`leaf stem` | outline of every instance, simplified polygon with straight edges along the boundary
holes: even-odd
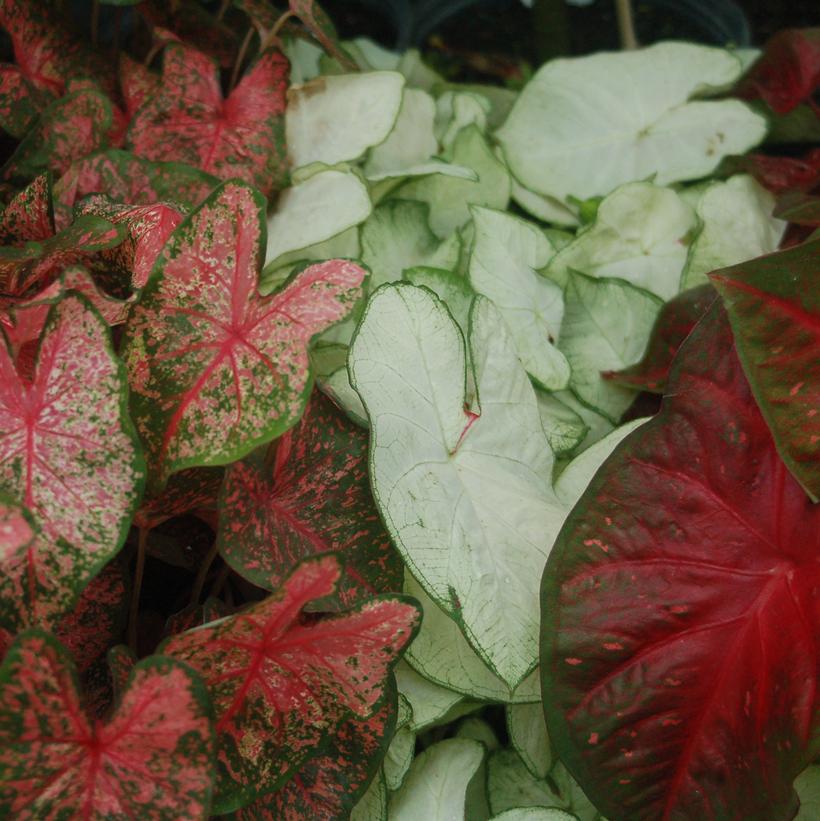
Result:
[[[219,572],[209,593],[209,598],[218,598],[231,572],[231,567],[226,562]]]
[[[277,40],[279,33],[284,25],[290,18],[295,16],[291,10],[289,10],[282,14],[260,44],[260,53],[264,52],[271,44]]]
[[[621,46],[623,50],[633,50],[638,48],[639,46],[635,29],[633,11],[631,0],[615,0],[616,12]]]
[[[235,62],[233,68],[229,86],[229,90],[233,90],[238,81],[241,68],[243,62],[254,32],[252,25],[248,30],[244,39],[241,45]]]
[[[137,654],[137,628],[139,604],[142,583],[144,574],[147,539],[149,532],[149,528],[140,527],[138,531],[138,541],[134,577],[129,611],[128,628],[128,645],[133,652]]]
[[[222,0],[221,4],[216,16],[216,20],[220,22],[222,21],[228,9],[231,4],[232,0]]]
[[[209,551],[203,559],[194,582],[191,597],[191,605],[197,605],[201,596],[207,576],[213,562],[218,554],[218,548],[216,540],[215,540]]]

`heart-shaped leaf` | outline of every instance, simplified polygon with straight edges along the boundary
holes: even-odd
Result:
[[[316,620],[300,619],[300,611],[308,602],[333,594],[341,572],[335,556],[325,556],[302,563],[277,593],[241,613],[171,638],[163,646],[164,652],[182,660],[201,672],[210,687],[216,710],[219,745],[219,768],[214,812],[221,813],[240,806],[275,789],[311,756],[321,752],[321,744],[350,713],[364,719],[373,715],[381,700],[389,670],[412,635],[420,618],[415,606],[399,598],[374,599],[347,613]]]
[[[285,431],[300,417],[311,384],[306,346],[313,336],[345,316],[361,293],[365,272],[353,263],[337,260],[311,266],[270,297],[258,296],[258,271],[265,244],[265,199],[256,191],[236,181],[221,185],[170,237],[127,327],[124,348],[132,392],[133,415],[144,442],[157,486],[171,473],[186,467],[230,463]]]
[[[224,473],[223,467],[206,468],[184,470],[172,475],[160,494],[143,500],[142,504],[134,516],[133,525],[148,529],[155,528],[167,519],[202,509],[216,511],[219,492]]]
[[[172,43],[165,50],[161,85],[157,93],[148,99],[136,114],[129,129],[128,140],[135,153],[152,160],[167,160],[187,163],[223,179],[239,178],[252,184],[268,196],[284,186],[287,175],[284,140],[284,120],[288,62],[279,52],[269,49],[259,56],[230,95],[224,99],[220,88],[218,68],[209,57],[188,46]]]
[[[35,541],[23,555],[6,556],[2,577],[2,599],[43,618],[67,612],[86,583],[117,552],[125,538],[130,520],[142,491],[145,467],[126,408],[126,389],[123,368],[112,351],[107,326],[81,297],[70,295],[52,308],[40,342],[34,374],[30,381],[19,376],[5,344],[0,347],[0,381],[4,386],[0,401],[0,488],[32,511],[43,530],[43,537]]]
[[[52,180],[50,174],[42,174],[11,199],[0,218],[0,241],[4,245],[21,245],[28,241],[44,240],[52,236],[55,232],[52,205]]]
[[[141,62],[134,60],[125,52],[121,51],[119,55],[119,80],[127,116],[130,120],[146,100],[158,93],[161,85],[161,75],[151,70]]]
[[[712,273],[710,278],[720,293],[728,310],[740,358],[758,404],[772,432],[780,454],[794,475],[816,502],[820,495],[820,374],[817,366],[820,361],[820,239],[784,251]]]
[[[0,670],[0,815],[9,818],[79,818],[97,821],[114,818],[145,818],[168,819],[207,817],[211,790],[214,746],[210,704],[206,690],[199,678],[183,665],[169,658],[151,657],[136,664],[118,707],[106,725],[95,724],[83,713],[73,663],[58,642],[41,631],[28,631],[11,647]]]
[[[542,660],[544,703],[550,737],[561,757],[601,812],[611,817],[636,819],[721,818],[778,821],[792,818],[796,805],[790,782],[815,754],[810,740],[817,737],[818,631],[817,589],[820,584],[820,508],[814,507],[782,463],[734,352],[730,327],[718,302],[688,337],[677,358],[661,414],[625,441],[600,470],[567,521],[545,570],[542,592]]]
[[[331,551],[338,551],[346,569],[333,604],[344,608],[379,593],[402,590],[402,566],[381,523],[371,495],[367,469],[367,433],[347,421],[328,399],[315,393],[299,425],[277,440],[275,459],[269,463],[263,451],[257,451],[228,469],[221,496],[218,541],[221,556],[241,575],[260,587],[276,590],[302,559]]]

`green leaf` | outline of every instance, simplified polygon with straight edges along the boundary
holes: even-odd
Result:
[[[793,821],[812,821],[820,816],[820,765],[812,765],[805,769],[797,778],[794,783],[794,788],[800,798],[800,811]]]
[[[537,389],[536,393],[539,411],[544,431],[550,446],[556,456],[571,454],[583,441],[590,429],[579,414],[551,393]]]
[[[365,793],[352,810],[350,816],[350,821],[387,821],[387,806],[388,796],[384,774],[380,771],[373,780]]]
[[[534,777],[542,779],[551,771],[553,760],[541,701],[530,704],[509,705],[506,709],[508,734],[513,747],[519,755],[527,768]]]
[[[551,61],[541,68],[523,90],[504,125],[497,134],[512,173],[527,188],[565,203],[570,195],[582,200],[611,192],[617,185],[653,176],[658,184],[704,177],[713,171],[724,156],[743,153],[764,138],[767,121],[738,100],[702,101],[691,98],[729,88],[741,73],[741,62],[728,51],[686,43],[664,42],[642,49]]]

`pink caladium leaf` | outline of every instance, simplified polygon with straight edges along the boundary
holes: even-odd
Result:
[[[331,595],[342,571],[334,555],[303,562],[276,594],[236,615],[168,639],[162,651],[184,661],[203,675],[214,699],[219,743],[219,761],[214,812],[233,810],[275,789],[311,756],[321,752],[321,745],[349,714],[366,720],[380,707],[390,669],[414,634],[420,616],[416,606],[399,597],[373,599],[352,611],[330,617],[306,619],[299,614],[308,602]]]
[[[300,417],[311,385],[307,346],[313,336],[346,316],[361,295],[365,271],[351,262],[336,260],[310,266],[271,297],[261,297],[257,291],[258,272],[265,245],[265,200],[258,192],[237,181],[221,185],[171,236],[125,330],[124,351],[132,394],[132,413],[146,448],[151,473],[151,493],[155,493],[171,473],[189,467],[233,462],[287,430]]]
[[[94,821],[116,818],[186,819],[207,818],[210,800],[214,750],[210,702],[205,687],[195,673],[172,659],[152,656],[136,664],[124,692],[110,720],[104,724],[92,722],[83,711],[74,667],[67,652],[55,639],[40,631],[30,631],[18,638],[0,668],[0,817],[20,819],[67,818]]]
[[[52,307],[40,341],[35,369],[30,379],[20,377],[5,343],[0,346],[0,435],[0,489],[32,511],[43,533],[23,554],[5,556],[0,581],[0,599],[13,601],[21,614],[14,620],[28,624],[50,623],[72,607],[82,589],[120,549],[142,492],[144,464],[135,432],[127,413],[125,373],[111,346],[110,333],[104,321],[83,298],[71,294]]]
[[[109,649],[106,655],[106,659],[109,670],[113,692],[116,700],[120,700],[127,687],[129,677],[138,660],[134,652],[125,645],[115,645]]]
[[[0,569],[23,558],[38,535],[38,529],[30,514],[20,505],[4,495],[0,493]],[[0,594],[0,661],[3,658],[14,637],[14,631],[3,626],[11,621],[3,617],[6,603]]]
[[[59,229],[67,226],[72,221],[74,205],[88,195],[98,193],[105,194],[114,202],[138,205],[151,205],[158,202],[170,202],[179,204],[184,208],[192,208],[202,202],[219,182],[216,178],[197,169],[179,163],[153,162],[118,149],[110,149],[90,155],[74,163],[54,185],[54,203],[55,219]]]
[[[151,529],[155,528],[170,518],[197,511],[206,510],[216,511],[218,497],[224,474],[224,469],[220,467],[200,467],[180,471],[172,475],[163,489],[159,494],[144,499],[133,520],[135,526]]]
[[[396,716],[396,698],[393,687],[383,707],[369,719],[348,719],[339,726],[322,753],[310,759],[277,791],[238,811],[236,821],[334,821],[341,818],[346,818],[368,786],[383,760],[394,731]]]
[[[371,495],[367,468],[368,434],[351,423],[323,396],[315,392],[300,423],[276,441],[275,458],[268,464],[263,448],[228,468],[220,500],[219,550],[224,559],[235,571],[259,587],[277,589],[302,558],[338,550],[346,570],[333,601],[322,604],[342,609],[378,593],[402,590],[402,565],[380,520]]]
[[[188,46],[172,43],[165,48],[161,89],[143,105],[133,118],[128,134],[128,142],[136,154],[152,160],[167,160],[187,163],[223,179],[239,178],[255,186],[268,196],[282,188],[287,179],[284,119],[289,68],[287,58],[270,48],[259,56],[227,98],[223,98],[217,65],[204,54]]]
[[[739,355],[756,400],[771,430],[782,459],[815,502],[820,498],[820,239],[783,251],[711,273],[710,278],[721,295],[729,313]]]
[[[603,372],[604,378],[634,388],[655,393],[664,393],[669,371],[677,352],[689,334],[717,297],[713,287],[707,284],[683,292],[665,304],[657,317],[644,355],[638,363],[624,370]]]
[[[318,3],[313,0],[289,0],[289,6],[294,15],[299,18],[312,35],[316,39],[329,55],[336,59],[345,70],[352,71],[358,71],[358,65],[345,52],[340,45],[338,36],[333,23]]]
[[[102,253],[102,259],[114,268],[130,274],[131,289],[138,290],[143,288],[160,253],[170,235],[182,220],[183,216],[175,207],[166,203],[155,203],[148,205],[130,205],[112,202],[107,195],[99,194],[85,199],[78,208],[80,214],[94,214],[116,224],[124,225],[127,233],[123,243]]]
[[[0,64],[0,128],[17,139],[21,139],[36,121],[40,113],[53,100],[53,94],[33,87],[27,80],[22,70],[16,65]]]
[[[718,301],[686,340],[677,358],[661,413],[629,436],[601,468],[570,515],[549,558],[542,585],[542,675],[549,735],[559,754],[600,812],[614,818],[786,821],[797,811],[791,782],[817,752],[819,662],[816,638],[820,624],[816,593],[820,584],[820,514],[781,461],[733,348],[731,329]]]
[[[52,202],[52,179],[50,174],[46,173],[38,177],[13,197],[6,207],[0,219],[0,245],[21,245],[28,241],[38,241],[47,239],[55,233]]]
[[[777,114],[785,114],[798,106],[802,102],[810,100],[820,84],[820,28],[783,29],[767,42],[763,55],[752,67],[735,91],[737,95],[747,99],[763,99]]]
[[[110,100],[101,92],[91,89],[81,89],[56,100],[46,108],[3,167],[1,176],[5,180],[27,182],[47,170],[51,170],[58,174],[64,174],[72,162],[111,144],[110,135],[114,122],[114,113]]]
[[[161,84],[161,77],[142,63],[130,58],[126,52],[121,52],[119,58],[119,81],[123,99],[125,103],[125,113],[129,120],[133,117],[136,112],[147,99],[159,92]]]
[[[78,263],[89,263],[96,254],[121,244],[126,236],[127,228],[94,215],[84,215],[54,236],[41,241],[30,241],[21,247],[0,247],[0,289],[9,295],[32,297],[37,289],[41,289],[51,283],[62,271]]]

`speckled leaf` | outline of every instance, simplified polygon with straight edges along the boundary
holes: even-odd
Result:
[[[52,236],[55,232],[52,205],[52,180],[50,174],[42,174],[12,198],[6,207],[0,219],[0,244],[5,245],[19,245],[32,240],[44,240]]]
[[[402,565],[381,523],[371,495],[367,469],[367,433],[352,424],[323,395],[315,393],[300,423],[276,442],[276,458],[267,465],[264,451],[257,451],[228,469],[221,497],[218,542],[221,555],[235,571],[258,586],[276,590],[299,561],[314,555],[338,550],[346,570],[333,601],[334,609],[351,605],[377,593],[402,590]]]
[[[265,201],[259,193],[239,182],[228,182],[219,187],[172,235],[127,327],[124,349],[132,392],[133,415],[144,442],[157,486],[172,472],[188,467],[230,463],[285,431],[300,417],[310,386],[307,345],[313,336],[344,317],[359,297],[366,272],[352,263],[336,260],[310,266],[270,297],[258,296],[258,269],[265,245]]]
[[[319,620],[299,617],[306,603],[332,594],[342,571],[334,555],[303,562],[278,592],[243,612],[172,638],[163,645],[165,652],[182,660],[202,673],[214,698],[220,751],[214,812],[227,812],[275,789],[317,752],[327,736],[351,714],[366,719],[373,715],[383,695],[386,675],[407,642],[411,639],[419,618],[417,607],[398,597],[371,600],[353,611]]]
[[[227,98],[223,99],[217,67],[210,58],[195,49],[179,44],[171,44],[165,49],[162,80],[159,91],[147,100],[133,118],[128,134],[128,140],[135,153],[152,160],[167,160],[187,163],[223,179],[239,178],[252,184],[268,196],[284,186],[287,174],[284,140],[285,98],[289,66],[287,61],[279,52],[269,49],[259,56]]]
[[[2,176],[4,180],[28,181],[49,169],[60,175],[67,170],[72,162],[107,146],[114,119],[112,105],[105,95],[93,89],[81,89],[56,100],[46,108],[3,167]]]
[[[391,695],[379,711],[369,719],[361,720],[350,718],[341,724],[322,753],[311,759],[279,790],[236,813],[238,821],[332,821],[345,818],[366,790],[384,756],[387,739],[392,737],[396,714],[395,695]]]
[[[716,302],[679,351],[661,413],[628,438],[601,468],[568,519],[549,560],[542,587],[542,681],[549,736],[561,758],[600,811],[609,816],[637,821],[680,818],[782,821],[792,818],[797,806],[790,782],[816,753],[819,616],[816,595],[820,580],[820,513],[782,463],[733,350],[732,335],[722,306]]]
[[[0,128],[17,139],[21,138],[36,121],[41,110],[45,108],[53,98],[53,94],[33,87],[28,81],[19,66],[8,64],[0,64]]]
[[[161,78],[159,74],[151,70],[141,62],[132,59],[125,51],[119,53],[119,80],[127,117],[131,119],[144,102],[159,91],[161,84]]]
[[[88,262],[96,253],[120,244],[125,236],[125,227],[116,225],[103,218],[85,214],[59,233],[42,241],[30,241],[21,247],[0,247],[0,289],[15,296],[32,295],[32,291],[50,284],[59,273],[74,264]]]
[[[145,286],[154,264],[166,242],[184,216],[170,204],[158,203],[147,205],[126,205],[112,202],[106,195],[96,195],[86,199],[79,207],[80,214],[93,214],[108,220],[112,223],[125,226],[126,236],[121,244],[103,253],[101,258],[113,267],[130,274],[131,288],[138,290]]]
[[[17,590],[16,598],[26,602],[30,623],[59,616],[72,606],[81,589],[120,548],[143,487],[143,462],[125,404],[125,380],[122,366],[113,354],[108,330],[101,318],[79,296],[68,296],[52,308],[40,343],[35,371],[30,381],[19,376],[5,344],[0,347],[0,381],[4,386],[0,401],[0,488],[32,510],[44,534],[23,555],[8,556],[0,579],[3,601]]]
[[[341,48],[336,30],[331,20],[315,0],[289,0],[290,9],[297,16],[330,56],[337,60],[346,71],[357,71],[358,67],[354,60]]]
[[[781,456],[793,474],[815,501],[820,497],[820,239],[784,251],[712,273],[710,278],[720,293],[728,310],[740,358],[758,404],[771,430]]]
[[[201,467],[181,471],[171,476],[167,484],[160,494],[145,499],[132,520],[135,526],[153,529],[170,518],[203,509],[217,511],[217,500],[224,473],[221,467]]]
[[[20,637],[10,650],[0,671],[0,816],[18,819],[70,818],[97,821],[105,819],[145,818],[169,820],[207,818],[211,788],[214,743],[209,699],[200,678],[173,659],[157,657],[146,658],[135,667],[117,709],[106,724],[93,723],[83,712],[74,667],[67,652],[53,638],[39,631],[31,631]]]
[[[71,222],[73,205],[90,193],[104,193],[116,202],[138,205],[149,205],[161,201],[177,203],[190,209],[202,202],[219,182],[215,177],[187,165],[169,162],[154,162],[117,149],[109,149],[91,155],[73,163],[65,174],[54,184],[54,211],[58,228],[64,227]]]
[[[668,373],[674,358],[681,345],[716,297],[714,289],[707,284],[683,292],[662,307],[655,321],[644,356],[637,364],[620,371],[609,371],[602,374],[605,378],[628,387],[656,393],[664,393]]]

